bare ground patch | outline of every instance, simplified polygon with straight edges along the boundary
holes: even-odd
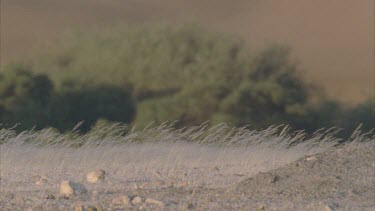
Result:
[[[22,136],[14,136],[12,140],[1,145],[0,210],[80,210],[134,210],[140,209],[151,210],[284,210],[373,210],[375,206],[373,199],[375,195],[375,165],[375,142],[372,136],[368,139],[356,138],[366,142],[356,141],[348,144],[334,147],[335,142],[323,141],[323,136],[287,148],[294,136],[279,135],[264,135],[265,131],[244,136],[235,135],[230,139],[242,137],[246,145],[229,146],[177,141],[173,141],[169,131],[158,135],[159,140],[167,139],[171,141],[118,144],[84,145],[78,148],[56,144],[40,145],[21,142]],[[87,192],[66,197],[59,193],[61,181],[71,181],[84,186]],[[106,172],[96,183],[87,181],[87,172],[102,169]],[[261,140],[261,134],[270,141]]]

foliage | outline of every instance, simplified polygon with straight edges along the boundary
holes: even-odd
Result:
[[[4,71],[0,72],[0,121],[10,125],[12,125],[23,122],[20,128],[30,128],[38,125],[45,126],[48,119],[48,105],[53,85],[46,75],[38,74],[35,75],[30,72],[28,67],[20,64],[10,64],[4,68]]]
[[[0,122],[10,126],[20,123],[17,129],[22,130],[34,127],[38,129],[49,126],[55,127],[64,131],[73,128],[78,122],[83,121],[80,130],[87,131],[100,118],[127,123],[131,122],[134,116],[135,110],[135,106],[133,100],[128,91],[108,86],[86,87],[78,87],[71,84],[65,84],[65,87],[56,92],[52,83],[46,75],[32,73],[29,67],[17,64],[11,64],[4,68],[4,70],[0,75]]]
[[[74,32],[58,43],[45,55],[38,57],[33,65],[33,71],[46,74],[52,79],[53,85],[45,75],[38,74],[34,75],[24,70],[23,66],[10,67],[19,71],[6,71],[2,79],[0,104],[1,120],[8,123],[25,122],[28,127],[38,124],[51,126],[63,130],[71,129],[79,122],[84,121],[81,126],[81,131],[88,131],[99,118],[115,122],[132,123],[138,128],[144,127],[151,122],[158,124],[168,121],[179,121],[175,126],[180,127],[200,124],[208,121],[212,124],[227,123],[239,126],[250,125],[254,128],[265,128],[271,125],[287,124],[296,129],[305,129],[310,132],[323,127],[327,128],[335,126],[342,127],[352,130],[362,121],[367,129],[373,127],[373,119],[367,114],[373,112],[371,104],[362,105],[354,109],[345,108],[337,102],[323,97],[312,103],[313,94],[319,96],[318,91],[301,79],[297,65],[290,58],[290,51],[286,46],[272,45],[257,54],[248,51],[241,41],[207,31],[195,26],[172,27],[161,25],[157,26],[126,26],[98,31]],[[19,84],[13,87],[27,87],[8,95],[10,84]],[[27,80],[34,82],[21,82]]]
[[[360,124],[362,124],[362,129],[366,131],[370,130],[375,129],[375,97],[369,99],[363,103],[359,105],[354,108],[349,109],[348,113],[347,111],[346,119],[344,127],[347,128],[352,128],[356,127]]]
[[[318,102],[310,106],[308,110],[306,118],[296,120],[296,125],[300,126],[301,128],[311,132],[319,128],[329,128],[334,127],[338,128],[343,129],[339,134],[343,137],[348,137],[351,135],[350,133],[360,126],[361,131],[367,131],[365,132],[375,129],[375,99],[371,98],[359,105],[352,107],[347,107],[335,101],[328,99],[324,98]]]
[[[291,120],[304,114],[307,105],[309,88],[297,75],[296,66],[289,58],[289,50],[281,46],[271,46],[259,55],[252,56],[240,41],[218,34],[211,33],[194,26],[188,26],[173,28],[167,26],[147,27],[127,27],[98,32],[77,32],[57,45],[55,52],[37,63],[37,69],[49,73],[59,88],[67,81],[72,81],[79,84],[108,84],[132,91],[132,95],[137,101],[137,111],[135,125],[144,126],[153,121],[157,123],[179,120],[181,125],[188,125],[199,124],[208,120],[213,123],[226,122],[238,125],[253,124],[257,127],[262,127],[277,123],[293,124]]]
[[[223,112],[233,114],[238,124],[249,124],[265,127],[271,124],[293,124],[296,119],[306,117],[309,104],[308,104],[310,88],[297,74],[296,65],[291,62],[289,58],[289,49],[281,46],[275,46],[265,50],[255,58],[252,64],[251,70],[248,75],[244,78],[236,89],[226,98],[222,104]]]
[[[127,123],[132,122],[135,112],[135,105],[129,92],[114,87],[106,86],[100,86],[96,87],[91,87],[81,88],[78,90],[73,87],[65,88],[53,96],[50,103],[50,115],[54,117],[50,123],[52,126],[63,130],[68,130],[73,128],[77,123],[82,122],[80,126],[80,131],[86,132],[94,125],[97,120],[102,119]]]

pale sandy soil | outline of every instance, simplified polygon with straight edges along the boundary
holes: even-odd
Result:
[[[353,143],[337,147],[318,145],[314,146],[301,144],[287,149],[281,144],[257,144],[244,147],[222,147],[181,142],[161,143],[130,144],[113,146],[71,148],[58,146],[38,146],[10,143],[1,145],[0,210],[74,210],[76,204],[96,206],[97,210],[137,210],[141,208],[148,210],[319,210],[375,210],[375,139],[364,143]],[[164,207],[143,204],[127,207],[112,204],[112,199],[125,194],[131,199],[136,196],[157,199],[164,203]],[[89,191],[85,194],[66,198],[59,196],[59,185],[62,180],[69,180],[83,184]],[[92,169],[102,169],[106,171],[106,178],[99,183],[91,184],[85,181],[85,174]],[[36,184],[40,177],[46,177],[42,184]]]

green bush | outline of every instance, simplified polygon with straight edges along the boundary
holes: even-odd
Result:
[[[322,128],[330,128],[334,127],[338,128],[343,129],[339,134],[342,138],[346,138],[350,136],[354,130],[361,125],[361,130],[367,132],[375,128],[375,99],[370,99],[356,106],[352,107],[348,107],[343,105],[338,102],[329,99],[323,98],[320,101],[312,105],[310,105],[306,114],[305,118],[296,119],[295,124],[297,126],[301,129],[305,129],[309,132],[313,132],[317,129]]]
[[[257,54],[250,53],[239,40],[206,31],[194,26],[169,27],[162,26],[129,26],[99,31],[77,32],[71,34],[59,42],[45,55],[36,58],[32,69],[38,74],[32,74],[26,66],[10,64],[0,76],[0,121],[9,124],[21,123],[25,127],[40,126],[51,126],[64,131],[72,129],[77,123],[83,121],[80,130],[85,132],[93,127],[98,130],[105,130],[111,122],[134,123],[138,128],[146,126],[151,122],[158,124],[167,121],[179,121],[176,126],[196,125],[208,121],[212,124],[224,122],[233,124],[237,126],[250,125],[254,128],[264,128],[271,125],[288,124],[297,129],[304,129],[311,132],[319,128],[337,126],[352,130],[362,122],[365,130],[374,126],[374,103],[370,101],[352,109],[345,108],[337,102],[326,98],[301,79],[297,66],[290,58],[290,50],[283,46],[273,45]],[[313,95],[320,99],[312,103]]]
[[[149,27],[145,26],[137,27],[128,26],[99,32],[75,32],[56,46],[55,51],[37,62],[37,69],[49,74],[60,89],[67,80],[85,86],[89,84],[111,85],[130,91],[137,102],[137,112],[135,120],[135,124],[142,127],[153,121],[157,123],[179,120],[181,125],[199,124],[208,120],[213,123],[226,122],[238,125],[249,124],[260,127],[281,123],[293,123],[293,119],[301,117],[305,114],[308,98],[308,86],[297,76],[296,65],[289,60],[289,49],[278,46],[272,46],[257,56],[253,56],[245,49],[240,41],[219,34],[211,33],[194,26],[186,26],[174,28],[166,26]]]
[[[369,99],[363,103],[351,109],[349,109],[345,116],[345,119],[343,127],[348,128],[354,128],[361,124],[362,124],[362,130],[368,131],[374,129],[375,129],[375,98],[371,98]]]
[[[29,67],[18,64],[8,64],[0,73],[0,122],[9,126],[19,123],[23,123],[19,127],[19,129],[30,128],[36,126],[46,126],[48,119],[48,105],[52,90],[53,90],[53,85],[46,75],[38,74],[32,74]]]
[[[50,122],[51,126],[58,128],[65,131],[73,128],[77,123],[82,122],[79,128],[80,132],[86,132],[94,125],[97,120],[102,119],[118,122],[129,123],[133,120],[135,113],[135,105],[130,93],[128,91],[109,86],[96,86],[94,87],[89,87],[77,89],[73,87],[65,88],[55,94],[52,98],[50,104],[50,115],[53,117]]]
[[[294,124],[298,126],[298,129],[302,129],[308,132],[313,132],[318,129],[324,128],[341,127],[343,126],[343,117],[345,110],[341,104],[335,101],[323,97],[319,101],[312,104],[307,108],[306,114],[303,118],[299,118],[295,119]]]
[[[84,121],[80,128],[81,131],[86,132],[99,118],[126,123],[130,123],[133,120],[135,112],[135,105],[130,93],[128,91],[109,86],[99,86],[89,87],[77,86],[72,83],[65,83],[59,90],[55,90],[53,84],[46,75],[40,74],[33,74],[27,66],[16,64],[10,64],[4,68],[0,74],[0,123],[7,127],[19,124],[17,128],[19,130],[29,129],[33,127],[40,129],[48,126],[52,126],[63,131],[71,129],[79,122]]]
[[[308,115],[310,88],[299,76],[296,69],[296,65],[289,60],[289,49],[281,46],[273,46],[260,53],[253,61],[248,75],[243,77],[241,82],[221,104],[222,112],[232,114],[239,125],[250,124],[259,127],[266,127],[272,124],[294,124],[297,119],[304,118]]]

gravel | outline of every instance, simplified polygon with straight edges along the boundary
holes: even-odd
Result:
[[[193,144],[153,145],[148,144],[101,149],[62,149],[51,147],[1,146],[0,210],[122,210],[126,209],[135,210],[141,209],[148,210],[327,210],[375,210],[375,147],[375,140],[363,143],[352,143],[335,147],[329,147],[321,152],[307,149],[306,150],[253,148],[248,149],[207,147]],[[65,197],[58,193],[62,181],[75,181],[68,184],[81,184],[87,191]],[[105,169],[105,177],[101,177],[100,182],[92,183],[86,180],[86,174],[94,169]],[[94,150],[98,156],[96,162],[90,161],[89,156]]]

